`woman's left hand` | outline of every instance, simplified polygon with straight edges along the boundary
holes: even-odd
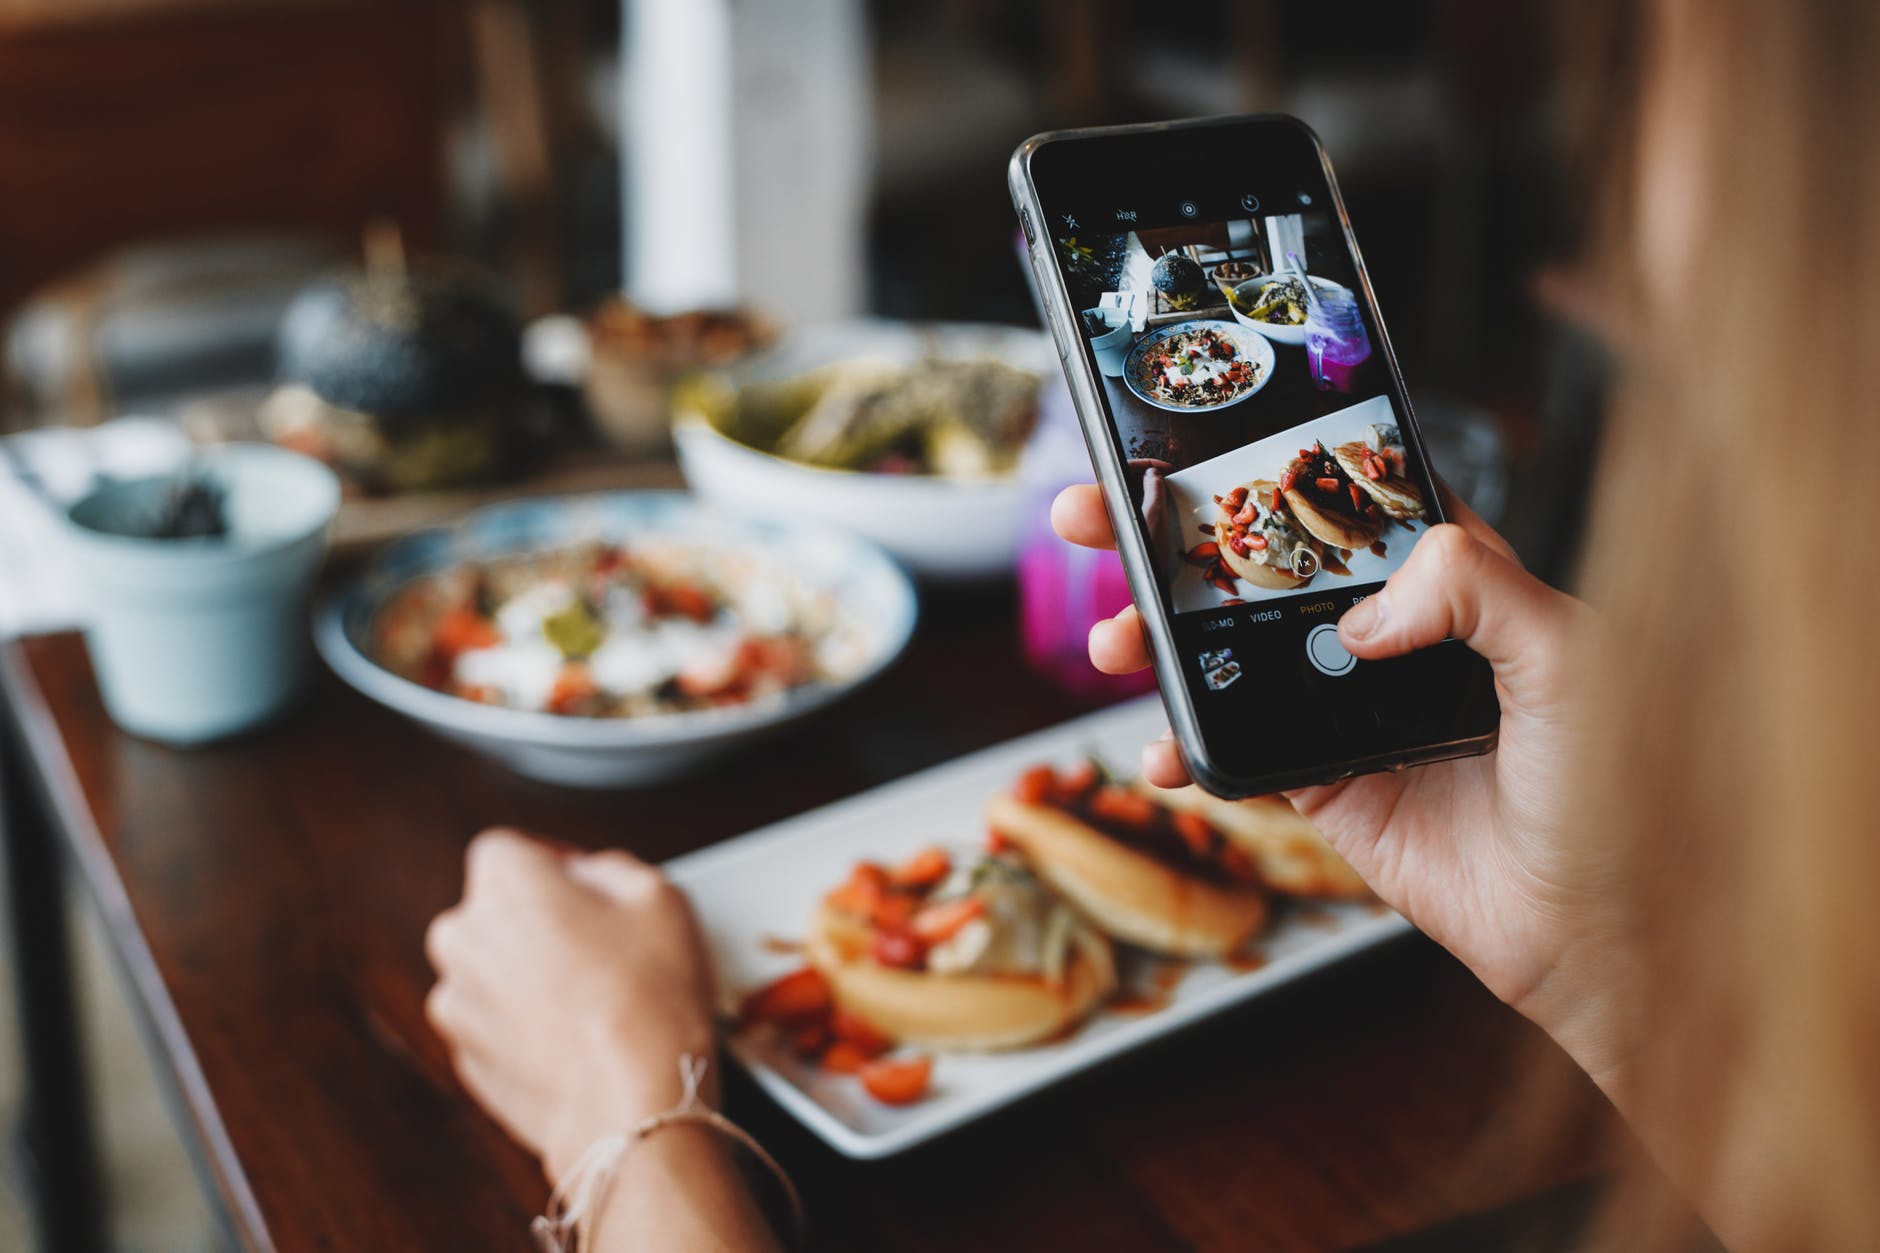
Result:
[[[550,1179],[557,1182],[592,1141],[676,1105],[682,1096],[678,1059],[687,1052],[711,1057],[714,1046],[710,968],[687,900],[656,869],[622,852],[579,854],[500,828],[482,833],[468,846],[463,900],[433,920],[424,942],[439,979],[426,1000],[426,1015],[450,1048],[458,1074],[467,1089],[515,1138],[540,1156]],[[714,1088],[700,1094],[716,1106]]]

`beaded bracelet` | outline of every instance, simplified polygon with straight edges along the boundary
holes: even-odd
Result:
[[[575,1253],[582,1241],[581,1223],[591,1221],[599,1213],[628,1154],[636,1145],[665,1127],[687,1123],[707,1126],[737,1141],[776,1177],[785,1193],[791,1213],[794,1236],[791,1248],[805,1248],[806,1221],[800,1195],[784,1169],[751,1135],[701,1101],[698,1093],[710,1061],[703,1056],[688,1053],[678,1060],[684,1093],[678,1105],[666,1112],[650,1116],[626,1130],[605,1134],[588,1146],[552,1191],[544,1214],[533,1219],[530,1230],[540,1253]]]

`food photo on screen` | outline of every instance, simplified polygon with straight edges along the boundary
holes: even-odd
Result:
[[[1340,584],[1354,588],[1380,582],[1406,559],[1425,515],[1429,478],[1406,443],[1384,354],[1376,353],[1340,224],[1328,211],[1305,212],[1057,238],[1059,258],[1129,472],[1129,483],[1174,613],[1205,611]]]
[[[1354,587],[1383,580],[1406,560],[1426,517],[1423,493],[1411,474],[1390,398],[1378,396],[1164,477],[1162,498],[1169,515],[1162,532],[1176,545],[1165,561],[1175,613],[1186,612],[1278,597],[1337,580]]]

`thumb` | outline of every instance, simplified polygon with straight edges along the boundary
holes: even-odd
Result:
[[[1455,524],[1431,527],[1380,591],[1348,610],[1339,623],[1339,640],[1355,657],[1379,659],[1402,655],[1453,637],[1490,661],[1499,684],[1512,699],[1546,698],[1554,688],[1568,635],[1584,606],[1525,571],[1513,560]]]

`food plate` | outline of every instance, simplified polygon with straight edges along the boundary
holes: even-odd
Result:
[[[1207,580],[1205,571],[1183,556],[1221,513],[1214,496],[1255,480],[1274,480],[1299,450],[1317,440],[1331,448],[1361,438],[1372,423],[1397,424],[1391,400],[1380,395],[1166,476],[1171,549],[1166,559],[1176,572],[1171,589],[1175,612],[1215,609],[1232,600],[1255,601],[1310,592],[1332,592],[1382,581],[1406,560],[1425,523],[1387,522],[1373,548],[1350,550],[1334,565],[1329,562],[1308,582],[1297,587],[1263,588],[1239,581],[1231,596]]]
[[[1232,321],[1216,319],[1192,319],[1157,328],[1141,337],[1130,351],[1124,363],[1123,378],[1130,391],[1146,403],[1166,411],[1186,413],[1212,412],[1238,404],[1257,393],[1270,381],[1276,362],[1275,350],[1266,338]],[[1253,365],[1256,376],[1252,384],[1224,399],[1210,403],[1188,404],[1163,398],[1144,382],[1150,367],[1149,358],[1171,340],[1207,333],[1215,335],[1233,344],[1239,359]]]
[[[346,682],[373,700],[528,777],[569,786],[610,787],[664,780],[851,694],[900,656],[918,616],[915,592],[906,575],[880,551],[860,538],[806,524],[731,518],[676,492],[623,492],[517,501],[476,511],[451,525],[415,532],[381,550],[315,617],[315,643],[326,663]],[[839,674],[749,703],[638,717],[567,716],[464,699],[401,677],[375,659],[375,626],[389,601],[414,582],[462,566],[516,554],[548,552],[597,541],[624,545],[670,538],[715,548],[789,572],[829,605],[845,658]]]
[[[789,459],[733,439],[681,398],[672,432],[687,483],[707,502],[740,511],[753,499],[765,500],[773,515],[842,528],[874,541],[923,579],[963,581],[1007,575],[1013,568],[1023,534],[1025,491],[1015,473],[972,479],[825,468]],[[754,367],[739,374],[742,381],[783,380],[839,361],[874,360],[906,365],[930,357],[957,360],[988,358],[1056,380],[1059,368],[1048,339],[1035,331],[987,325],[866,320],[799,329]]]
[[[1151,696],[1015,740],[668,863],[665,870],[691,896],[706,933],[722,989],[729,1000],[802,964],[778,942],[800,940],[816,902],[862,858],[896,860],[934,843],[973,846],[984,836],[986,802],[1037,762],[1070,763],[1089,753],[1114,762],[1134,761],[1143,743],[1167,727],[1160,701]],[[1285,912],[1260,940],[1261,966],[1196,963],[1169,986],[1164,982],[1184,969],[1141,954],[1124,955],[1124,993],[1150,991],[1160,1006],[1143,1012],[1104,1010],[1067,1038],[1002,1054],[938,1054],[931,1092],[917,1104],[895,1108],[875,1103],[850,1077],[829,1073],[798,1057],[782,1040],[740,1032],[729,1045],[733,1055],[780,1104],[837,1150],[855,1158],[880,1158],[904,1151],[1098,1064],[1410,929],[1408,923],[1374,903],[1315,904]]]

